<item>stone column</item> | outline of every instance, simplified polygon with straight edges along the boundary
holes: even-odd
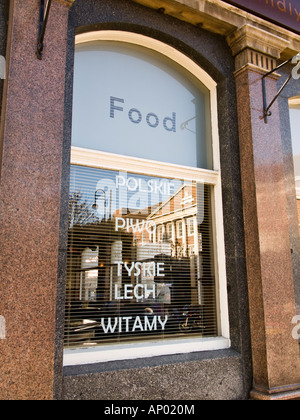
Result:
[[[70,2],[53,1],[45,37],[45,45],[42,62],[36,58],[40,8],[40,0],[10,0],[10,7],[7,57],[8,67],[2,116],[0,166],[1,173],[0,196],[0,315],[1,319],[0,352],[0,399],[53,399],[56,309],[59,247],[59,235],[61,196],[65,77],[68,16]]]
[[[292,338],[292,318],[296,315],[294,285],[289,233],[283,154],[278,104],[274,104],[268,125],[263,120],[262,76],[269,70],[276,67],[276,61],[286,46],[286,41],[260,29],[246,25],[227,39],[236,58],[236,88],[237,94],[242,183],[249,296],[253,363],[253,390],[251,396],[255,399],[290,399],[300,397],[300,363],[298,342]],[[268,103],[276,96],[278,75],[274,74],[266,79]]]

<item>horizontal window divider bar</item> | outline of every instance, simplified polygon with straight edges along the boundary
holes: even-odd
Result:
[[[179,165],[165,163],[127,156],[119,155],[103,152],[75,147],[72,147],[71,154],[71,164],[117,171],[122,172],[122,171],[136,174],[153,176],[158,177],[164,177],[172,179],[177,178],[187,181],[196,181],[205,184],[215,186],[218,182],[220,175],[218,171],[209,170],[197,168],[193,168]]]

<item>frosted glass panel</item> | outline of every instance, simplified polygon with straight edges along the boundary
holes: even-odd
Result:
[[[212,169],[210,110],[210,101],[208,89],[179,65],[159,54],[145,48],[114,42],[94,42],[76,45],[74,87],[73,126],[72,142],[73,146],[176,164]]]

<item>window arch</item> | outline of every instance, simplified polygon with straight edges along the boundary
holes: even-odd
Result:
[[[69,237],[65,345],[65,365],[203,350],[226,348],[230,346],[227,297],[217,111],[217,86],[214,80],[192,60],[170,46],[148,37],[123,31],[100,31],[80,34],[76,39],[75,73],[74,82],[71,185],[69,219]],[[189,224],[190,220],[194,223],[192,232]],[[78,348],[75,353],[67,348]]]

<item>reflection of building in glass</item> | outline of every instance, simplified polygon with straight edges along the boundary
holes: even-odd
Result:
[[[88,214],[87,205],[72,202],[72,213],[76,209],[83,209],[84,217],[76,214],[69,230],[69,240],[65,342],[67,346],[76,346],[80,343],[87,345],[106,343],[108,339],[117,342],[139,339],[154,333],[162,338],[166,334],[176,336],[183,333],[192,333],[209,336],[216,336],[215,280],[213,268],[213,253],[211,247],[211,221],[209,188],[201,184],[191,183],[182,183],[180,187],[166,199],[144,209],[132,209],[121,208],[115,211],[109,220],[96,220]],[[190,306],[197,312],[190,330],[183,314]],[[146,323],[139,330],[134,319],[143,319]]]
[[[198,231],[197,214],[198,209],[197,202],[197,188],[196,184],[183,184],[175,193],[166,200],[158,205],[156,209],[149,214],[146,219],[149,223],[149,229],[142,229],[142,222],[139,223],[138,228],[135,224],[129,229],[133,233],[136,245],[142,250],[146,243],[150,244],[154,247],[160,245],[164,245],[164,252],[173,257],[191,257],[198,254],[202,246],[201,236]],[[129,219],[133,219],[137,218],[139,213],[130,213],[122,217]],[[142,210],[143,219],[146,213]]]

